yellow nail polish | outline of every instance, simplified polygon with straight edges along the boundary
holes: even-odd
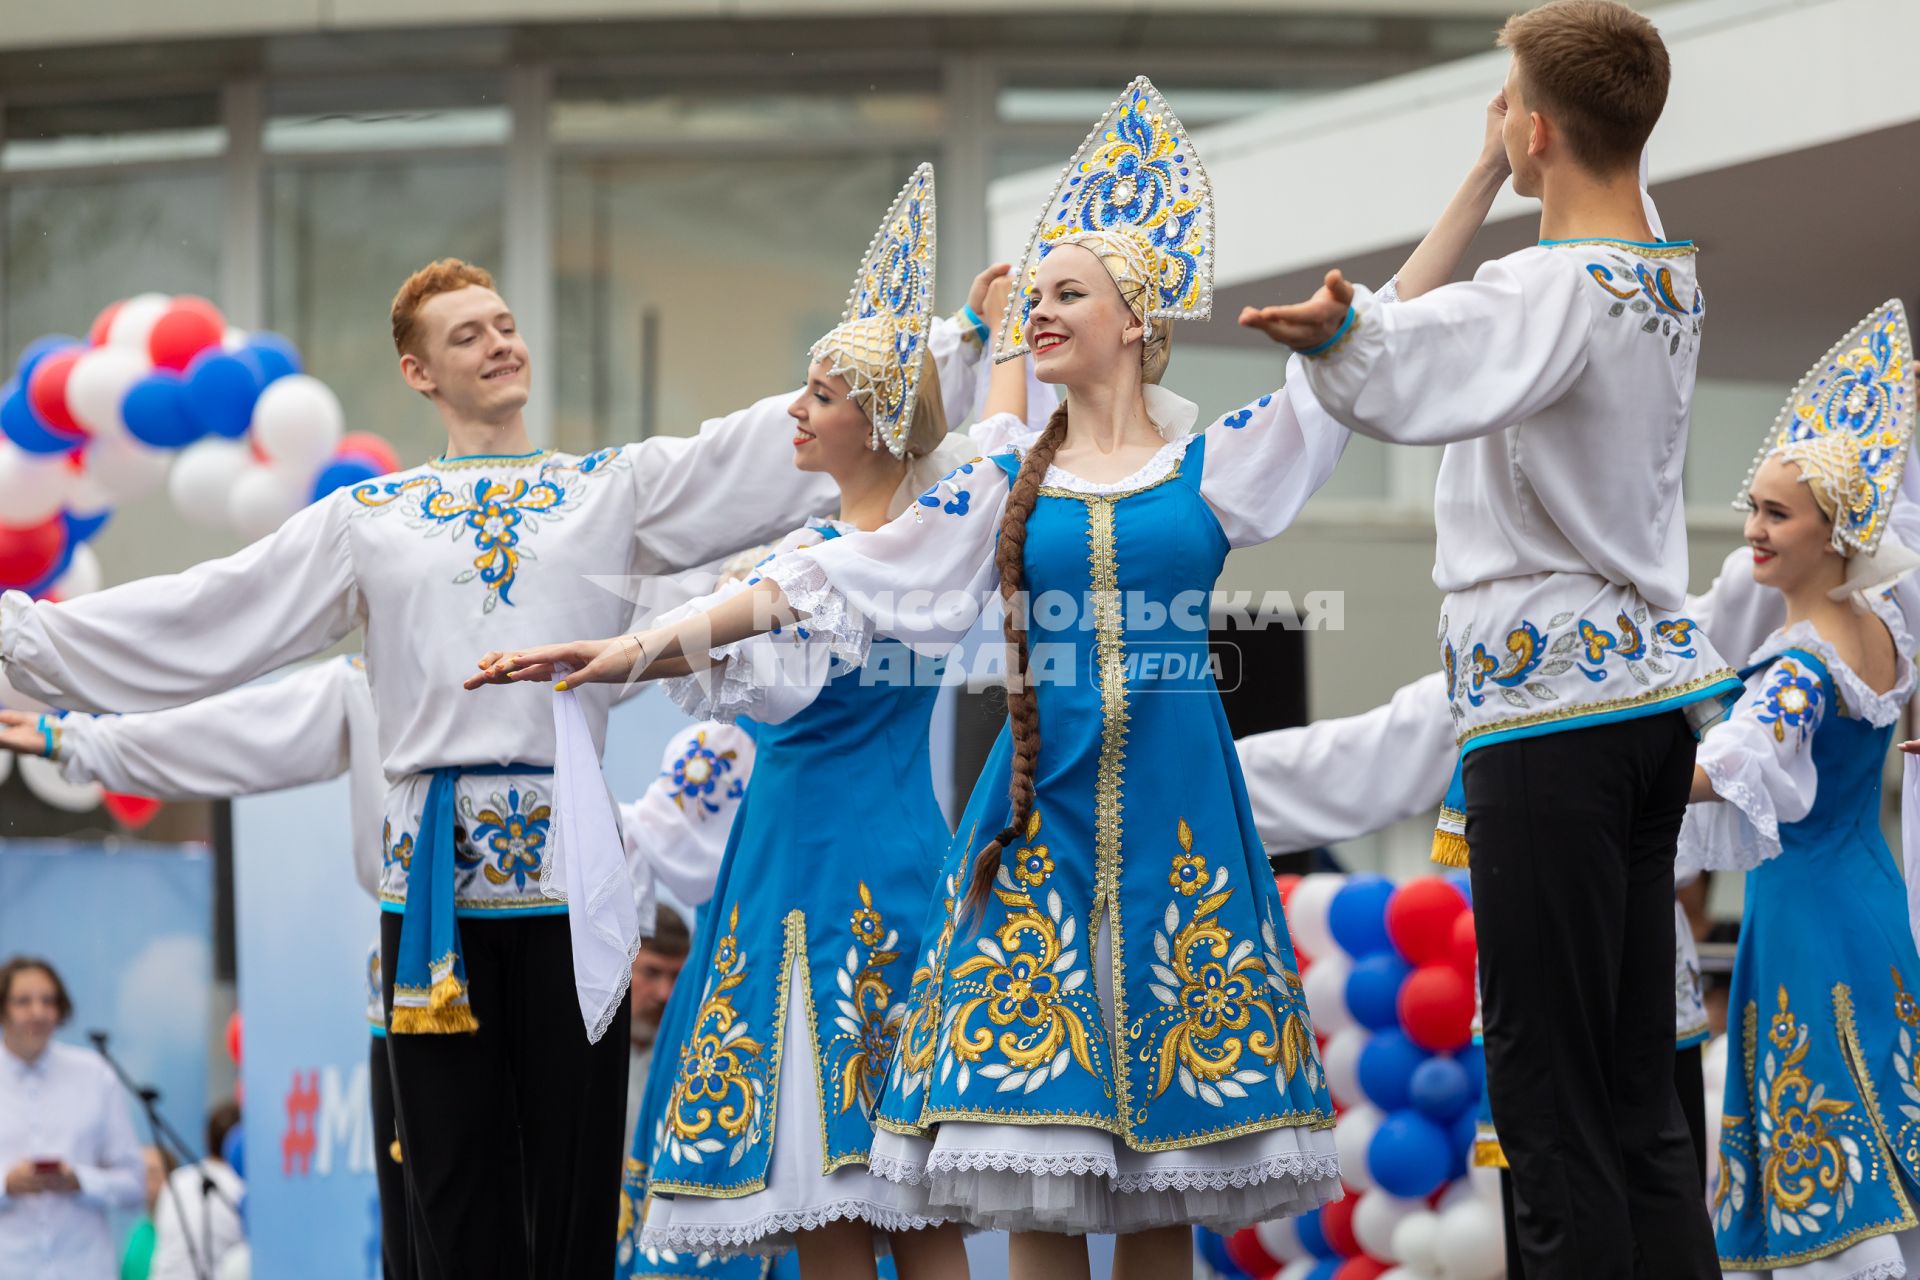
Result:
[[[569,687],[566,681],[563,680],[556,683],[554,687],[554,692],[559,692],[566,691]]]

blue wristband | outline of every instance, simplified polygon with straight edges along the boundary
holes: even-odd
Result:
[[[990,341],[990,330],[986,324],[974,311],[970,304],[963,305],[962,315],[973,326],[974,334],[983,346]]]
[[[1301,355],[1311,357],[1325,353],[1337,344],[1347,333],[1356,319],[1356,312],[1350,305],[1341,324],[1334,334],[1326,341],[1311,348],[1300,350]]]
[[[43,738],[45,755],[49,759],[53,759],[56,751],[54,732],[51,719],[46,713],[40,713],[37,722],[37,726]]]

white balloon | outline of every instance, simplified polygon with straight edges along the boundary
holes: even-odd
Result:
[[[171,306],[173,300],[168,295],[157,293],[142,293],[126,300],[116,313],[107,333],[107,345],[136,349],[144,355],[148,347],[148,340],[154,324]]]
[[[1454,1205],[1468,1199],[1480,1199],[1478,1190],[1469,1178],[1459,1178],[1446,1185],[1435,1205],[1436,1209],[1443,1215]]]
[[[1254,1231],[1262,1247],[1272,1257],[1284,1263],[1293,1261],[1308,1256],[1305,1247],[1299,1240],[1296,1220],[1291,1217],[1255,1223]]]
[[[66,510],[77,517],[92,517],[108,511],[116,505],[117,499],[88,469],[70,475],[68,490],[64,505]]]
[[[176,457],[168,477],[169,494],[176,509],[189,522],[211,528],[227,528],[232,522],[229,506],[235,484],[243,473],[255,466],[250,448],[242,443],[221,438],[205,438],[186,447]]]
[[[23,527],[41,524],[62,510],[74,484],[74,474],[63,456],[30,454],[5,441],[0,441],[0,524]]]
[[[317,472],[336,448],[344,432],[344,413],[336,396],[324,383],[307,374],[293,374],[275,380],[263,391],[255,405],[251,427],[253,438],[263,453],[280,467],[302,469],[310,477]]]
[[[95,438],[85,451],[86,475],[119,502],[127,502],[153,492],[165,481],[172,457],[172,452],[152,448],[125,435],[106,434]]]
[[[88,350],[76,361],[68,379],[66,395],[69,412],[97,440],[105,436],[126,436],[126,428],[120,413],[121,405],[128,390],[151,370],[151,364],[143,348],[110,345]]]
[[[90,812],[100,804],[103,790],[98,783],[72,783],[64,777],[62,765],[39,756],[22,756],[18,760],[22,779],[30,791],[47,804],[64,812],[79,813]]]
[[[1342,1181],[1352,1189],[1379,1195],[1368,1165],[1368,1148],[1385,1116],[1379,1109],[1366,1102],[1346,1107],[1337,1120],[1334,1136]]]
[[[227,496],[227,514],[232,527],[249,540],[261,538],[273,532],[305,504],[306,493],[298,479],[277,467],[252,465],[233,481]]]
[[[1313,873],[1304,877],[1296,884],[1286,906],[1286,918],[1293,937],[1309,954],[1316,963],[1332,955],[1343,954],[1333,939],[1328,918],[1332,898],[1345,883],[1346,877],[1335,873]]]
[[[1386,1262],[1399,1261],[1392,1247],[1393,1234],[1400,1222],[1415,1213],[1426,1211],[1424,1200],[1396,1198],[1381,1190],[1375,1189],[1362,1196],[1355,1208],[1351,1223],[1355,1238],[1365,1253]]]
[[[1496,1205],[1501,1204],[1501,1169],[1491,1166],[1470,1166],[1467,1177],[1477,1195]]]
[[[1307,1280],[1320,1260],[1312,1258],[1303,1258],[1289,1263],[1274,1276],[1272,1280]]]
[[[221,342],[221,350],[231,353],[239,350],[245,345],[249,336],[248,331],[230,326],[224,332]]]
[[[100,589],[103,582],[103,571],[97,555],[89,545],[83,544],[75,548],[68,570],[52,585],[52,591],[62,599],[71,599],[92,593]]]
[[[1440,1215],[1428,1210],[1407,1215],[1395,1228],[1392,1237],[1392,1248],[1397,1258],[1403,1265],[1424,1271],[1435,1271],[1438,1266],[1438,1239],[1441,1222]]]
[[[1311,1024],[1318,1033],[1327,1037],[1342,1034],[1357,1026],[1347,1004],[1346,991],[1352,967],[1350,959],[1342,952],[1336,950],[1313,960],[1302,982]]]
[[[1498,1280],[1505,1267],[1504,1226],[1499,1209],[1476,1196],[1468,1196],[1439,1214],[1434,1245],[1437,1267],[1449,1280]]]
[[[1362,1028],[1354,1027],[1329,1037],[1325,1042],[1322,1056],[1329,1087],[1338,1103],[1343,1107],[1350,1108],[1366,1103],[1367,1099],[1358,1079],[1359,1059],[1371,1036]]]

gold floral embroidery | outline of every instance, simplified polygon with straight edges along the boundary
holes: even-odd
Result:
[[[1765,1198],[1770,1230],[1794,1236],[1824,1234],[1843,1224],[1861,1183],[1866,1180],[1865,1149],[1873,1141],[1854,1103],[1828,1096],[1825,1086],[1810,1079],[1803,1066],[1810,1048],[1810,1028],[1793,1014],[1784,984],[1777,991],[1778,1009],[1770,1020],[1766,1041],[1774,1048],[1765,1054],[1756,1084],[1756,1152],[1760,1192]],[[1733,1175],[1744,1186],[1747,1180],[1744,1169]]]
[[[750,1035],[746,1021],[736,1012],[730,993],[746,980],[747,965],[736,938],[739,910],[737,903],[729,916],[728,931],[716,945],[708,984],[681,1062],[668,1107],[666,1149],[673,1159],[696,1165],[728,1148],[716,1132],[734,1141],[727,1163],[737,1164],[758,1136],[768,1073],[764,1043]]]
[[[1182,898],[1204,891],[1183,924],[1179,899],[1170,900],[1153,940],[1155,955],[1149,989],[1161,1007],[1150,1015],[1140,1057],[1154,1068],[1153,1097],[1159,1098],[1176,1080],[1184,1092],[1214,1107],[1225,1107],[1227,1098],[1246,1098],[1246,1088],[1276,1079],[1282,1086],[1310,1060],[1310,1037],[1302,1004],[1281,1014],[1274,1008],[1274,993],[1299,985],[1298,975],[1281,969],[1276,955],[1273,972],[1254,939],[1236,940],[1217,915],[1235,893],[1227,866],[1218,867],[1210,882],[1182,876],[1182,869],[1205,868],[1205,858],[1193,853],[1193,833],[1183,818],[1175,831],[1181,853],[1174,855],[1171,882]],[[1269,938],[1269,951],[1277,951],[1276,936]],[[1277,1065],[1281,1071],[1271,1078],[1267,1069]]]
[[[883,976],[884,968],[899,959],[897,930],[886,929],[880,913],[873,908],[870,888],[862,881],[857,888],[862,907],[853,913],[851,932],[868,949],[863,963],[857,946],[851,947],[835,977],[839,992],[834,1022],[838,1032],[827,1046],[827,1059],[836,1064],[832,1074],[837,1100],[831,1114],[843,1114],[858,1103],[863,1116],[871,1116],[906,1015],[906,1005],[892,1000],[892,989]]]
[[[1900,1098],[1896,1104],[1903,1122],[1894,1137],[1895,1153],[1911,1168],[1920,1167],[1920,1080],[1916,1080],[1914,1057],[1915,1031],[1920,1029],[1920,1003],[1905,989],[1902,977],[1897,967],[1891,970],[1896,990],[1893,1000],[1893,1010],[1899,1025],[1896,1050],[1893,1055],[1893,1065],[1899,1080]]]
[[[975,1076],[996,1081],[996,1091],[1033,1090],[1065,1071],[1070,1060],[1089,1073],[1099,1075],[1083,1009],[1087,975],[1076,948],[1077,920],[1065,915],[1059,891],[1048,888],[1044,912],[1031,895],[1045,884],[1026,889],[1016,882],[1003,863],[992,892],[1008,913],[997,930],[976,942],[977,953],[952,968],[951,1000],[957,1001],[945,1039],[949,1055],[942,1078],[959,1062],[959,1089],[964,1093]],[[1041,819],[1037,810],[1029,824],[1029,841],[1038,834]],[[988,1053],[996,1049],[1005,1062],[985,1062]],[[975,1016],[984,1010],[988,1025],[973,1026]]]
[[[1025,839],[1030,843],[1014,852],[1013,861],[1015,878],[1021,885],[1031,888],[1040,886],[1054,869],[1048,846],[1037,842],[1040,825],[1040,815],[1036,812],[1029,815]]]
[[[945,878],[944,921],[940,932],[911,976],[909,1004],[899,1031],[892,1079],[904,1098],[911,1098],[927,1084],[937,1052],[942,988],[948,951],[955,931],[954,910],[957,883],[951,873]]]

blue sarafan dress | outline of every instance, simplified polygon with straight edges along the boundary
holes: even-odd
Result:
[[[1712,1213],[1723,1269],[1848,1280],[1902,1275],[1902,1255],[1920,1256],[1914,1196],[1920,1189],[1920,1084],[1914,1069],[1920,1038],[1920,961],[1908,924],[1901,870],[1880,831],[1881,779],[1898,714],[1913,692],[1913,644],[1903,612],[1888,596],[1873,602],[1899,648],[1901,677],[1885,694],[1873,691],[1806,622],[1776,633],[1755,653],[1745,693],[1725,723],[1706,734],[1697,760],[1724,802],[1690,806],[1679,844],[1680,866],[1750,868],[1729,1004],[1729,1052]]]
[[[837,660],[802,627],[733,648],[724,680],[673,682],[675,698],[724,718],[751,709],[758,720],[753,780],[734,820],[715,890],[681,980],[698,998],[675,1009],[674,1043],[658,1045],[655,1071],[674,1073],[655,1118],[643,1246],[696,1256],[778,1252],[791,1246],[793,1233],[856,1217],[883,1231],[911,1230],[945,1220],[866,1171],[874,1111],[901,1024],[921,922],[950,833],[933,792],[929,722],[940,685],[936,663],[886,679]],[[760,689],[747,677],[762,658],[789,674],[791,658],[820,678],[789,677]],[[792,534],[782,550],[837,537],[838,526]]]
[[[940,874],[879,1116],[873,1171],[919,1193],[925,1208],[991,1230],[1126,1231],[1187,1222],[1226,1228],[1309,1209],[1338,1195],[1333,1116],[1277,891],[1255,828],[1208,654],[1209,595],[1229,548],[1274,536],[1330,471],[1346,440],[1344,429],[1277,392],[1195,434],[1193,405],[1150,387],[1146,407],[1167,443],[1141,471],[1118,484],[1094,485],[1055,467],[1027,523],[1024,584],[1032,599],[1031,666],[1041,727],[1035,805],[1018,841],[1005,850],[985,918],[961,921],[955,913],[976,853],[1009,823],[1010,735],[1004,731],[975,786]],[[876,633],[934,652],[959,640],[995,588],[995,537],[1020,456],[1009,452],[960,467],[890,526],[776,560],[764,569],[816,629],[857,658]]]

